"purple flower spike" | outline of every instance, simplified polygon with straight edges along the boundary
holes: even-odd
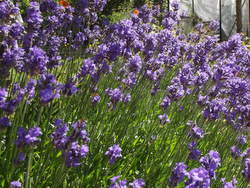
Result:
[[[113,184],[108,187],[113,188],[127,188],[126,184],[127,182],[127,180],[123,179],[125,180],[119,180],[119,185],[116,181],[122,176],[119,175],[117,176],[115,176],[109,179],[111,180]]]
[[[25,128],[21,127],[18,127],[17,132],[18,139],[16,140],[15,141],[15,145],[17,145],[18,149],[23,149],[26,145],[31,144],[29,145],[33,146],[37,144],[42,140],[37,138],[39,135],[42,135],[41,128],[33,126],[35,127],[31,128],[26,134]]]
[[[4,129],[9,126],[11,126],[11,123],[7,117],[0,117],[0,129]]]
[[[237,182],[236,178],[233,178],[233,183],[229,182],[225,182],[225,178],[221,178],[221,180],[223,183],[222,188],[236,188],[235,184],[237,184]]]
[[[193,169],[189,172],[188,177],[189,181],[185,182],[185,188],[191,188],[198,187],[209,188],[210,186],[210,180],[208,171],[202,167],[198,167],[200,168]]]
[[[209,153],[209,158],[207,154],[203,157],[200,159],[200,163],[201,162],[203,167],[209,172],[209,176],[214,179],[216,179],[216,177],[215,172],[218,166],[220,166],[220,161],[221,161],[219,153],[212,150]]]
[[[171,122],[170,121],[167,114],[162,114],[164,115],[160,115],[158,116],[160,120],[160,124],[163,126],[167,123]]]
[[[122,149],[120,148],[119,144],[116,145],[115,143],[111,148],[110,146],[108,151],[106,151],[105,155],[108,155],[110,159],[110,164],[114,164],[116,159],[119,158],[123,157],[122,156],[121,153]]]
[[[34,125],[34,127],[30,129],[27,133],[25,137],[27,145],[28,144],[35,145],[39,143],[41,140],[41,139],[36,138],[40,135],[42,135],[41,128],[39,127],[35,127]]]
[[[139,188],[144,186],[145,184],[145,183],[141,178],[139,179],[134,180],[131,184],[130,182],[129,185],[133,188]]]
[[[82,145],[80,146],[77,141],[72,143],[71,148],[67,154],[67,157],[65,163],[67,166],[72,167],[70,166],[76,167],[81,166],[82,163],[80,162],[80,158],[84,157],[85,159],[87,155],[87,154],[89,151],[89,149],[87,145]],[[62,155],[64,158],[65,154],[65,150]]]
[[[237,139],[240,143],[242,145],[246,143],[247,143],[247,137],[246,136],[242,134],[243,135],[238,136],[238,139]]]
[[[21,188],[22,186],[22,184],[18,181],[14,181],[10,183],[11,187],[12,188]]]
[[[241,156],[241,150],[236,148],[236,146],[233,146],[232,148],[231,146],[232,156],[235,160],[239,157]]]
[[[30,73],[31,75],[35,75],[40,74],[47,70],[46,66],[48,61],[48,57],[47,57],[45,52],[42,49],[35,46],[34,47],[29,49],[29,53],[27,55],[26,60],[25,58],[27,69],[26,71]]]
[[[95,93],[92,99],[92,104],[95,105],[100,102],[101,97],[96,93]]]
[[[217,31],[219,28],[219,21],[214,20],[216,21],[211,21],[209,25],[209,28],[213,31]]]
[[[167,97],[166,97],[162,100],[164,101],[160,104],[162,108],[167,110],[171,103],[170,99]]]
[[[200,129],[202,128],[197,127],[196,125],[192,130],[194,137],[199,139],[204,137],[204,132]]]
[[[171,5],[174,11],[178,11],[180,8],[180,2],[176,0],[174,0]]]
[[[247,183],[250,183],[250,158],[247,158],[245,161],[244,171],[243,169],[242,174],[245,179]]]
[[[189,155],[189,159],[193,159],[198,160],[199,155],[200,157],[201,151],[199,149],[195,149],[196,145],[197,147],[197,142],[196,141],[192,141],[189,145],[189,149],[190,153]]]
[[[178,162],[180,163],[176,163],[175,167],[172,172],[172,176],[169,179],[171,186],[171,187],[175,187],[179,182],[183,181],[185,175],[187,175],[187,170],[186,172],[187,166],[186,164],[185,166],[183,162]]]

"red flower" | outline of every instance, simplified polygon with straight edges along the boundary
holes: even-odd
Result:
[[[61,0],[60,3],[64,8],[68,7],[69,5],[69,3],[67,1]]]

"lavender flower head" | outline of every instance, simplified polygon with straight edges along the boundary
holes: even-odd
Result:
[[[198,160],[198,158],[201,154],[201,151],[199,149],[195,149],[196,145],[197,147],[197,142],[196,141],[192,141],[189,145],[188,143],[189,147],[189,151],[190,151],[189,155],[189,159],[193,159]]]
[[[130,61],[129,67],[130,71],[136,73],[141,69],[142,65],[142,61],[139,55],[137,53],[136,55],[132,57],[128,60]]]
[[[101,97],[96,93],[94,93],[94,95],[91,102],[93,102],[91,103],[95,105],[100,102]]]
[[[119,101],[122,101],[123,95],[123,93],[120,89],[116,88],[114,89],[110,89],[109,92],[108,96],[110,97],[110,100],[113,105],[117,105],[115,104]],[[107,88],[106,92],[108,90]]]
[[[42,135],[41,129],[42,128],[33,126],[34,127],[27,131],[27,134],[24,127],[18,127],[17,131],[17,135],[18,137],[16,141],[15,139],[15,146],[16,144],[19,149],[22,149],[27,145],[35,146],[36,145],[42,140],[37,137],[40,135]]]
[[[109,179],[111,180],[113,184],[108,187],[113,188],[127,188],[126,184],[127,182],[127,180],[123,179],[125,180],[119,180],[119,185],[116,181],[122,176],[119,175],[117,176],[115,176]]]
[[[26,61],[27,69],[28,69],[27,72],[30,72],[31,75],[34,75],[41,74],[48,69],[46,67],[48,60],[48,56],[47,58],[46,53],[40,48],[35,46],[31,48],[30,48],[25,60]]]
[[[105,155],[108,155],[110,159],[110,164],[114,164],[116,159],[120,158],[122,157],[121,153],[122,149],[120,148],[119,144],[116,145],[115,143],[113,146],[109,147],[109,149],[110,150],[106,151]]]
[[[203,157],[200,159],[200,163],[201,162],[203,167],[209,172],[209,176],[214,179],[216,179],[216,177],[215,172],[218,166],[220,166],[220,161],[221,161],[219,153],[212,150],[210,150],[209,154],[209,158],[207,154]]]
[[[250,158],[246,158],[245,162],[244,171],[243,169],[242,174],[248,184],[250,183]]]
[[[42,135],[41,128],[39,127],[35,127],[35,126],[29,130],[25,136],[26,142],[28,144],[35,145],[37,144],[42,140],[37,137],[40,135]]]
[[[187,166],[186,164],[185,166],[183,162],[179,162],[178,164],[177,162],[172,172],[172,176],[169,179],[171,186],[171,187],[175,187],[176,185],[182,181],[183,181],[185,175],[187,175],[187,170],[186,172]]]
[[[210,181],[209,174],[207,170],[200,166],[199,168],[193,169],[188,173],[188,177],[189,181],[186,181],[185,184],[186,185],[185,188],[191,188],[198,187],[209,188],[210,186]]]
[[[192,133],[191,133],[195,138],[199,139],[204,137],[204,133],[201,128],[200,128],[196,126],[192,128]]]
[[[233,182],[225,182],[225,178],[221,178],[222,184],[223,182],[222,188],[236,188],[235,184],[237,184],[237,182],[236,178],[233,178]]]
[[[66,149],[67,147],[67,145],[69,137],[67,135],[67,131],[68,133],[69,129],[66,123],[64,123],[63,125],[62,120],[58,119],[56,119],[55,124],[57,126],[57,130],[50,135],[51,139],[52,137],[52,142],[54,146],[55,146],[59,149]]]
[[[45,75],[41,75],[40,81],[39,79],[37,83],[39,89],[41,90],[40,92],[40,96],[42,105],[46,105],[50,102],[53,101],[54,98],[58,98],[60,97],[59,90],[56,79],[55,79],[54,75],[47,74]]]
[[[164,115],[160,115],[158,116],[160,120],[160,125],[164,126],[165,124],[170,122],[170,121],[167,114],[162,114]]]
[[[241,150],[236,148],[236,146],[232,146],[231,149],[232,153],[232,157],[236,160],[237,159],[241,156]]]
[[[172,5],[171,3],[172,8],[174,11],[178,11],[180,8],[180,2],[177,0],[173,0]]]
[[[165,97],[162,102],[161,104],[160,104],[163,109],[167,110],[171,103],[170,99],[167,97]]]
[[[245,135],[241,134],[242,135],[238,136],[237,141],[238,139],[238,143],[239,141],[242,146],[244,144],[247,143],[247,137]]]
[[[10,183],[11,187],[12,188],[21,188],[22,186],[22,184],[18,181],[14,181]]]
[[[219,28],[219,21],[213,20],[215,21],[211,21],[209,25],[209,28],[213,31],[217,31]]]
[[[145,183],[141,178],[139,179],[134,180],[131,184],[130,182],[129,185],[133,188],[139,188],[144,186],[145,184]]]
[[[8,93],[6,92],[6,88],[0,88],[0,108],[3,107],[4,102],[5,103]]]
[[[4,128],[11,126],[11,123],[7,117],[0,117],[0,130],[2,129],[6,129]]]
[[[77,141],[71,144],[71,148],[67,154],[66,160],[65,163],[67,166],[72,167],[70,166],[76,167],[80,166],[82,163],[81,164],[80,160],[82,157],[86,158],[87,154],[89,151],[89,149],[87,145],[83,145],[83,144],[80,146]],[[63,158],[65,155],[65,150],[62,155]]]

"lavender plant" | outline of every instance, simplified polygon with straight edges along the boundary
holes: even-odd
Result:
[[[197,24],[193,32],[186,36],[180,27],[185,13],[177,14],[180,7],[178,1],[173,1],[171,11],[160,12],[159,6],[144,5],[125,19],[112,23],[101,16],[106,0],[82,0],[58,3],[53,0],[31,1],[26,10],[21,10],[24,22],[18,22],[17,18],[21,14],[17,4],[11,5],[10,0],[1,0],[0,5],[0,34],[1,38],[0,69],[0,170],[0,187],[139,187],[246,187],[249,183],[249,166],[250,80],[250,53],[242,43],[242,36],[238,33],[227,41],[219,43],[216,37],[204,33],[205,29],[202,23]],[[209,24],[209,32],[218,29],[218,22],[214,21]]]

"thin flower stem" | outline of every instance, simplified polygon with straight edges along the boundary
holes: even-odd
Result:
[[[30,186],[30,178],[29,177],[31,168],[30,170],[30,168],[32,165],[32,160],[33,152],[33,148],[31,148],[29,152],[28,161],[27,171],[26,175],[25,184],[25,188],[31,187]]]
[[[41,117],[43,110],[43,108],[45,107],[41,106],[37,120],[36,125],[37,127],[39,125]]]

